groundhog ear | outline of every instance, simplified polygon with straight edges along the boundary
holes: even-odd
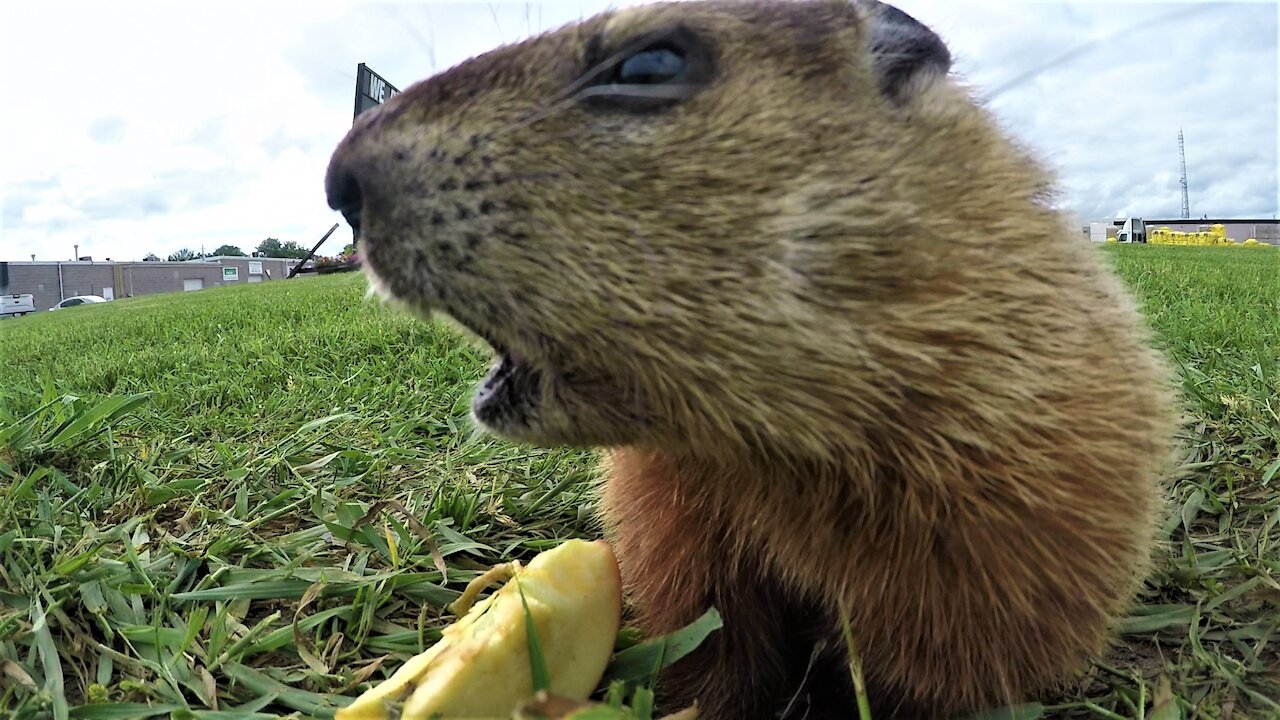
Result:
[[[894,102],[905,103],[929,85],[944,77],[950,69],[952,58],[947,46],[937,34],[908,14],[891,5],[875,1],[863,2],[868,12],[866,17],[871,61],[881,91]]]

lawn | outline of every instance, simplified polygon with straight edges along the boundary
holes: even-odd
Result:
[[[430,644],[451,617],[443,608],[471,579],[495,562],[528,557],[569,537],[594,536],[590,454],[513,446],[475,431],[466,416],[469,393],[488,359],[452,333],[364,300],[364,279],[346,275],[124,300],[0,323],[5,373],[0,395],[0,718],[111,718],[151,714],[207,718],[255,718],[295,712],[320,718]],[[1168,718],[1280,717],[1280,287],[1280,250],[1140,247],[1099,248],[1140,296],[1161,344],[1181,369],[1187,413],[1184,462],[1175,477],[1160,559],[1141,602],[1124,621],[1118,649],[1089,667],[1075,694],[1028,709],[1027,717]],[[448,573],[439,572],[431,547],[443,556]]]

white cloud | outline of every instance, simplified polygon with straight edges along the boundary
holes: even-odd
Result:
[[[0,114],[0,259],[67,258],[78,242],[81,254],[122,259],[228,242],[249,249],[268,235],[310,245],[339,218],[326,207],[321,183],[329,154],[351,124],[355,68],[362,60],[403,89],[413,82],[500,44],[629,2],[486,3],[257,2],[238,0],[201,4],[141,0],[101,3],[85,0],[7,3],[0,13],[0,62],[21,76],[16,102]],[[1083,3],[899,0],[898,5],[940,31],[957,57],[957,72],[988,94],[1072,48],[1103,41],[991,98],[990,105],[1007,129],[1037,148],[1061,177],[1065,203],[1084,217],[1126,212],[1175,215],[1179,202],[1176,137],[1179,126],[1185,131],[1193,213],[1236,215],[1277,213],[1277,7],[1275,3],[1212,3],[1200,13],[1152,28],[1148,19],[1196,8],[1184,3]],[[330,253],[351,239],[345,225],[324,248]]]
[[[1084,4],[968,2],[939,7],[937,3],[903,0],[901,6],[937,27],[956,51],[959,71],[982,90],[992,91],[1014,82],[1008,90],[992,98],[990,105],[1011,132],[1032,144],[1059,175],[1067,205],[1084,217],[1107,216],[1121,206],[1123,214],[1175,217],[1180,209],[1177,133],[1185,130],[1192,213],[1196,215],[1271,216],[1280,211],[1280,187],[1277,180],[1278,144],[1277,4],[1273,2],[1093,2]],[[1017,79],[1082,45],[1086,49],[1021,81]]]

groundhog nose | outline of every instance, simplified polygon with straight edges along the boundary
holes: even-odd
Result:
[[[356,175],[341,163],[340,158],[335,157],[326,176],[326,193],[329,206],[341,213],[357,235],[360,230],[360,218],[364,200],[361,184]]]

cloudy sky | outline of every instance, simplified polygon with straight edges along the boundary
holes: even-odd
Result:
[[[69,259],[73,252],[121,260],[230,243],[248,250],[268,236],[311,245],[339,218],[325,206],[321,180],[330,152],[351,124],[356,65],[363,61],[400,88],[487,49],[604,10],[608,2],[487,3],[222,0],[202,3],[40,0],[5,3],[0,12],[0,56],[9,81],[0,122],[0,260]],[[982,91],[1009,131],[1036,147],[1059,173],[1068,207],[1084,219],[1107,216],[1174,217],[1179,211],[1177,132],[1185,129],[1192,215],[1270,217],[1279,212],[1277,2],[1157,3],[900,0],[896,4],[939,30],[957,56],[957,72]],[[320,251],[335,254],[351,237],[344,224]],[[1069,58],[1038,74],[1027,73],[1074,49]]]

